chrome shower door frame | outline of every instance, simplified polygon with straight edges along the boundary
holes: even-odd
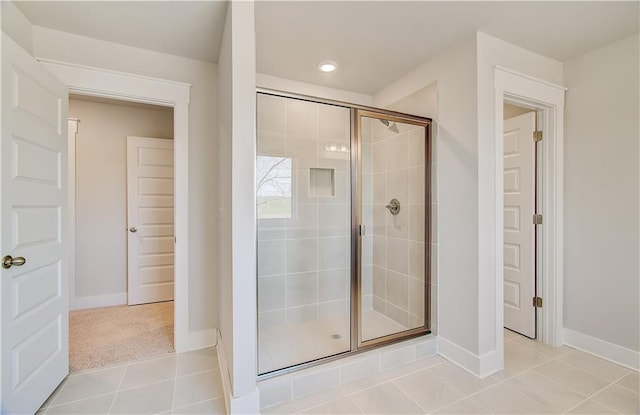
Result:
[[[431,235],[431,132],[432,119],[360,105],[264,88],[256,88],[256,95],[261,94],[306,101],[314,103],[333,105],[350,109],[351,121],[350,148],[351,198],[351,236],[350,251],[351,255],[350,294],[350,351],[348,351],[266,373],[257,375],[258,380],[261,380],[311,367],[385,345],[430,333],[430,269],[431,257],[430,253]],[[424,325],[419,327],[362,342],[362,234],[362,153],[361,120],[363,116],[377,119],[416,125],[424,127],[425,133],[425,249],[424,276],[425,284],[424,311]]]
[[[358,107],[352,109],[352,178],[357,177],[352,182],[352,225],[352,251],[356,252],[352,259],[352,282],[352,350],[355,342],[356,350],[360,351],[430,333],[430,303],[431,225],[431,119],[407,114],[373,108]],[[415,125],[423,127],[425,132],[425,201],[425,231],[424,292],[424,324],[418,327],[376,338],[368,340],[363,340],[362,335],[363,324],[362,319],[362,235],[361,231],[363,222],[362,203],[362,117],[365,117],[392,122]],[[353,315],[357,316],[357,323],[354,324],[355,319]]]

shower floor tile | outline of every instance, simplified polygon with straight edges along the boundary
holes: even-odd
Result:
[[[349,351],[350,347],[350,322],[347,316],[302,322],[288,323],[259,331],[259,373],[264,373]],[[378,312],[370,309],[363,312],[363,339],[372,339],[409,329]]]

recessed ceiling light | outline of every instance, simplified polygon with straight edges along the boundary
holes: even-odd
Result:
[[[317,67],[320,71],[325,72],[332,72],[336,70],[337,68],[337,63],[333,61],[323,61],[317,65]]]

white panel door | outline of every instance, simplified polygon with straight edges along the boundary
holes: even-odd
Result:
[[[532,221],[535,210],[535,147],[532,136],[535,126],[535,113],[531,112],[504,121],[504,327],[532,338],[536,337],[535,318],[535,309],[532,302],[535,292],[535,226]]]
[[[1,295],[1,386],[0,405],[2,413],[34,413],[54,390],[68,373],[68,296],[66,211],[67,111],[68,100],[66,87],[9,38],[2,34],[2,122],[0,167],[0,216],[1,220],[0,251],[3,258],[0,283]]]
[[[174,290],[174,169],[173,140],[139,137],[127,137],[128,244],[128,305],[173,300]]]

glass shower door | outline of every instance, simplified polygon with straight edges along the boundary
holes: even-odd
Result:
[[[360,247],[360,323],[359,344],[374,343],[405,335],[407,331],[426,328],[428,320],[426,302],[428,283],[427,267],[428,227],[429,223],[428,176],[428,124],[368,111],[359,111],[359,126],[361,142],[361,219],[365,231],[361,232]]]
[[[256,178],[258,249],[258,307],[259,375],[351,350],[351,294],[350,275],[351,189],[350,185],[351,147],[350,108],[260,93],[258,99]]]

